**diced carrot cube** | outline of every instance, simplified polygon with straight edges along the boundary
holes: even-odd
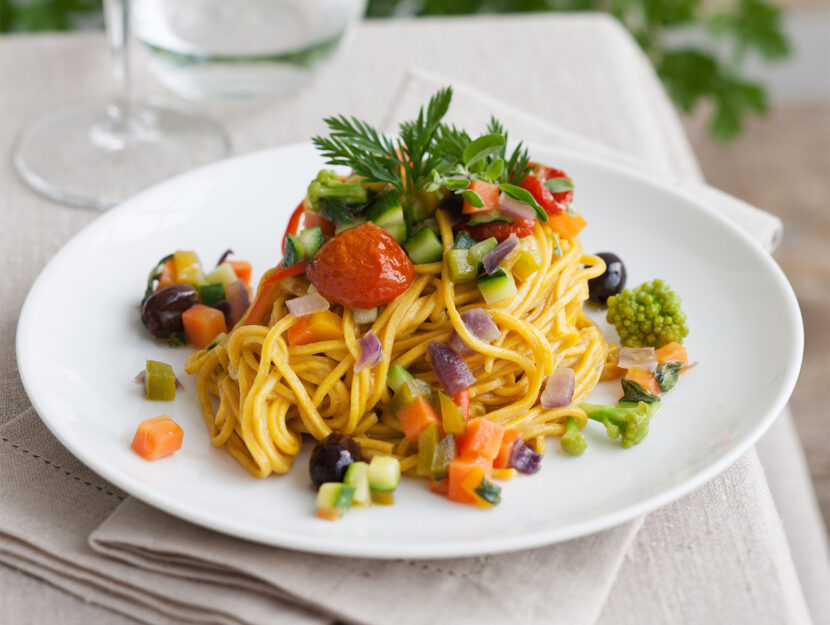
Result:
[[[412,441],[417,441],[421,432],[428,427],[433,424],[440,428],[440,421],[431,404],[425,396],[418,396],[415,400],[398,411],[398,418],[401,426],[407,438]]]
[[[505,430],[503,427],[483,417],[478,417],[469,421],[466,434],[458,439],[458,455],[468,457],[482,457],[492,461],[498,456]]]
[[[137,429],[131,445],[132,449],[147,460],[153,460],[170,455],[182,447],[183,431],[167,414],[141,421]]]
[[[498,185],[478,180],[472,180],[467,190],[476,192],[483,202],[483,207],[476,207],[472,205],[465,199],[462,211],[465,214],[470,214],[497,210],[499,205],[499,196],[500,190]]]
[[[286,332],[289,344],[293,346],[298,346],[307,344],[313,342],[314,338],[309,329],[310,316],[305,316],[296,319]]]
[[[252,273],[252,267],[250,262],[243,260],[230,260],[228,261],[239,279],[243,280],[246,287],[250,286],[250,280]]]
[[[660,394],[661,390],[653,374],[649,371],[645,369],[637,367],[632,367],[628,369],[624,379],[632,381],[640,385],[650,393],[656,396]]]
[[[450,462],[449,473],[448,498],[453,501],[464,503],[476,503],[478,498],[473,491],[481,482],[481,477],[486,476],[489,480],[492,476],[492,461],[480,457],[472,458],[459,457]],[[469,487],[471,482],[475,482],[471,492]],[[473,476],[469,476],[472,471]]]
[[[216,336],[227,331],[224,313],[217,309],[200,304],[196,304],[182,313],[182,320],[187,341],[201,350],[211,343]]]
[[[516,429],[506,429],[498,453],[494,460],[493,467],[499,469],[506,469],[510,468],[510,460],[514,444],[521,434]]]
[[[335,235],[335,223],[322,217],[318,212],[306,210],[304,213],[304,227],[308,229],[319,226],[324,235]]]
[[[663,364],[671,362],[681,362],[685,367],[688,363],[687,352],[685,347],[676,342],[671,342],[655,350],[655,356],[659,364]]]

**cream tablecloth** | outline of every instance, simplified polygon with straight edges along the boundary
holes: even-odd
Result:
[[[377,565],[266,549],[195,528],[128,498],[77,462],[48,433],[31,410],[16,371],[13,346],[17,317],[28,285],[59,246],[95,217],[95,213],[60,207],[34,196],[13,176],[8,162],[0,171],[0,213],[6,226],[0,233],[0,443],[0,596],[0,623],[120,623],[128,616],[142,622],[327,623],[335,616],[354,623],[496,622],[512,616],[539,623],[808,623],[802,584],[817,624],[826,618],[826,566],[826,545],[814,515],[789,420],[780,420],[769,457],[780,457],[783,444],[794,461],[775,464],[775,476],[788,476],[786,512],[797,511],[799,580],[764,472],[754,449],[721,476],[675,504],[606,532],[535,552],[433,565]],[[674,114],[649,66],[625,32],[605,16],[538,17],[378,23],[362,26],[351,45],[310,90],[277,102],[210,106],[229,127],[236,153],[304,139],[323,129],[320,118],[333,112],[351,113],[382,125],[400,115],[433,80],[496,85],[495,99],[509,102],[514,123],[548,121],[574,145],[617,156],[664,176],[699,177],[699,171]],[[27,121],[63,103],[107,92],[106,49],[101,35],[10,37],[0,41],[0,146],[7,155],[14,136]],[[357,569],[373,579],[373,588],[394,591],[396,600],[366,598],[364,585],[348,585],[345,572]],[[742,221],[763,243],[772,245],[776,229],[749,211]],[[488,571],[497,568],[514,576],[513,594],[499,595],[499,584]],[[138,68],[139,91],[159,91]],[[477,93],[467,93],[468,112],[482,103]],[[472,601],[471,588],[493,595],[486,601]],[[226,568],[230,553],[240,560],[239,572]],[[458,612],[447,606],[455,595],[467,609]],[[401,590],[414,577],[418,594]],[[309,592],[310,579],[325,591]]]

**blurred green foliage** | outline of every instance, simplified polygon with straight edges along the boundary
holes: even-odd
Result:
[[[739,135],[748,116],[765,114],[768,108],[766,89],[761,83],[748,79],[745,72],[745,60],[754,54],[766,61],[776,61],[789,55],[790,47],[782,27],[782,9],[769,0],[736,0],[707,4],[700,0],[368,0],[367,16],[374,18],[398,16],[432,16],[553,11],[603,11],[611,13],[625,25],[651,60],[670,95],[681,110],[690,113],[705,102],[711,110],[709,129],[715,139],[726,143]],[[101,0],[0,0],[0,32],[21,31],[68,30],[100,19]]]

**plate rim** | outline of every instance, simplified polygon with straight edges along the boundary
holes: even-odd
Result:
[[[775,421],[788,402],[799,376],[804,346],[803,320],[797,298],[784,272],[767,251],[741,227],[681,186],[681,178],[663,178],[602,157],[574,150],[536,143],[527,143],[530,152],[543,150],[581,161],[600,169],[609,170],[680,197],[718,221],[719,225],[747,243],[765,266],[766,271],[786,293],[787,311],[792,317],[789,329],[795,347],[786,365],[786,374],[775,400],[744,438],[722,456],[673,487],[608,513],[562,527],[515,536],[495,536],[457,544],[430,542],[387,544],[336,542],[336,550],[332,550],[333,539],[271,530],[267,534],[250,527],[241,532],[236,524],[172,500],[146,487],[126,473],[113,470],[102,460],[88,454],[71,434],[71,428],[60,428],[61,418],[45,417],[37,393],[33,394],[35,372],[28,365],[28,354],[21,346],[32,332],[28,328],[34,323],[30,309],[39,292],[65,256],[70,255],[86,232],[119,217],[147,195],[168,187],[176,187],[191,177],[196,178],[235,163],[263,158],[272,153],[308,148],[312,143],[304,141],[254,151],[224,159],[183,173],[138,193],[94,220],[73,235],[45,265],[29,289],[19,315],[15,343],[16,358],[21,382],[38,416],[56,438],[83,464],[137,499],[168,514],[233,537],[290,550],[334,556],[376,559],[439,559],[496,554],[555,544],[615,527],[675,501],[709,481],[730,467],[754,445]]]

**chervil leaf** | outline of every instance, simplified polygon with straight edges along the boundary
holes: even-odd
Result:
[[[497,134],[491,134],[482,136],[473,141],[466,146],[463,153],[463,161],[466,167],[470,169],[475,165],[482,161],[487,157],[501,150],[505,144],[505,139],[503,135]]]
[[[537,202],[533,196],[525,189],[509,183],[501,183],[499,186],[502,191],[511,198],[523,203],[527,204],[533,208],[536,213],[538,221],[547,222],[548,218],[547,214],[541,206]]]
[[[574,189],[573,183],[570,179],[563,177],[558,177],[556,178],[552,178],[546,181],[544,185],[550,192],[557,193],[569,191]]]

